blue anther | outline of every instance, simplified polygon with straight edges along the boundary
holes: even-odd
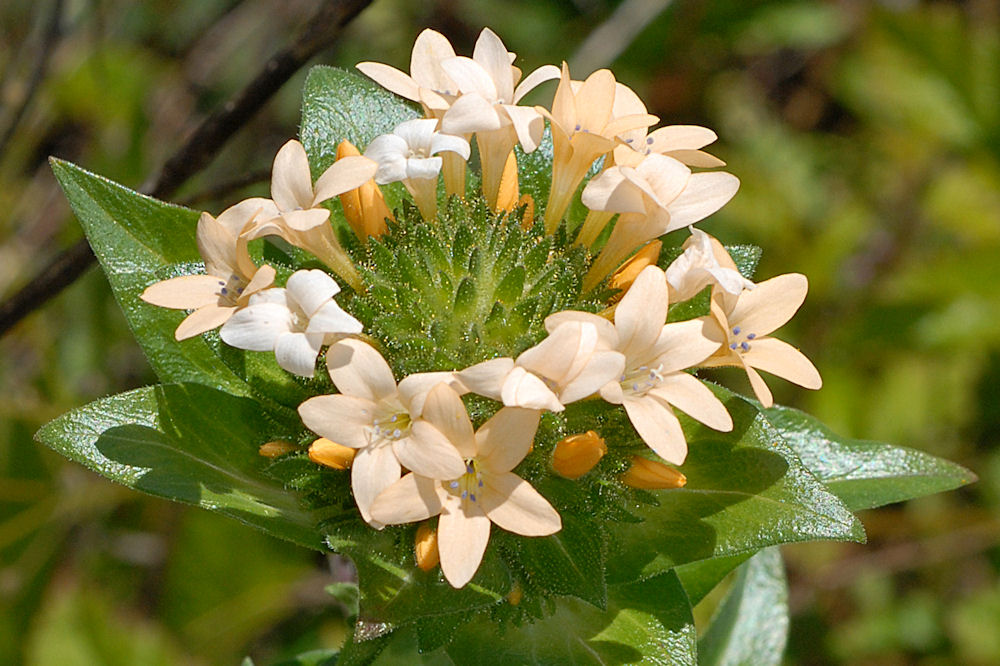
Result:
[[[741,327],[737,326],[733,328],[733,334],[735,335],[739,335],[741,331]]]
[[[755,333],[751,333],[746,336],[748,340],[752,340],[756,338],[756,334]]]
[[[730,345],[730,349],[734,350],[737,349],[738,345],[735,343],[731,343]]]
[[[744,352],[749,351],[750,347],[751,346],[745,341],[741,343],[741,347]]]

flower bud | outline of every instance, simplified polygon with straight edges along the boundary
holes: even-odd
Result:
[[[617,269],[610,279],[610,286],[623,292],[629,288],[644,268],[651,265],[656,265],[663,244],[658,240],[654,240],[647,244]],[[619,298],[624,295],[620,293]]]
[[[384,219],[395,219],[385,202],[381,190],[372,178],[358,188],[344,193],[339,196],[344,212],[347,221],[360,240],[366,242],[369,236],[380,236],[388,230]],[[351,142],[344,140],[337,147],[336,158],[340,159],[347,156],[356,156],[361,154]]]
[[[519,583],[515,582],[510,591],[507,597],[507,600],[511,605],[516,606],[521,602],[523,595],[523,589]]]
[[[672,489],[684,487],[687,480],[684,474],[669,465],[651,460],[640,456],[632,456],[632,466],[620,477],[622,482],[631,487],[643,489]]]
[[[552,465],[556,472],[565,477],[571,479],[579,478],[591,470],[607,452],[607,448],[603,439],[595,431],[588,431],[587,433],[568,436],[557,443],[553,454]]]
[[[518,203],[519,197],[519,185],[516,155],[513,149],[507,157],[501,177],[497,197],[496,210],[511,212]]]
[[[275,458],[290,452],[297,450],[298,447],[288,442],[282,441],[272,441],[261,445],[258,452],[262,456],[270,458]]]
[[[415,555],[417,564],[420,569],[424,571],[429,571],[439,564],[440,559],[438,547],[436,530],[431,527],[429,523],[425,522],[418,527],[415,538]]]
[[[350,468],[357,450],[336,443],[326,438],[319,438],[313,442],[308,451],[309,458],[314,462],[334,469],[343,470]]]

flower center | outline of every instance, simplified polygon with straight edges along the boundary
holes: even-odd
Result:
[[[382,413],[377,413],[370,431],[373,441],[385,440],[394,441],[409,436],[412,422],[410,414],[406,411],[380,410]]]
[[[644,365],[639,367],[627,370],[621,377],[620,382],[623,392],[627,395],[640,396],[644,395],[651,389],[655,387],[663,380],[662,369],[662,364],[654,368]]]
[[[729,348],[733,351],[741,354],[750,350],[752,345],[749,343],[757,337],[756,333],[748,332],[744,331],[740,326],[734,326],[731,330]]]
[[[247,282],[236,274],[231,274],[227,281],[218,280],[219,288],[218,294],[219,296],[219,305],[234,307],[245,289]]]
[[[477,502],[477,497],[481,492],[483,485],[482,474],[479,463],[476,459],[466,459],[466,473],[460,477],[445,484],[446,489],[452,494],[466,501]]]

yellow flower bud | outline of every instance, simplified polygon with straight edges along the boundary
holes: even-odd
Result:
[[[440,559],[438,547],[436,530],[431,527],[429,523],[425,522],[418,527],[415,538],[415,555],[417,564],[420,569],[424,571],[429,571],[439,564]]]
[[[272,441],[261,445],[259,448],[259,455],[270,458],[275,458],[290,452],[297,450],[298,447],[290,443],[283,441]]]
[[[568,436],[557,443],[553,454],[552,465],[556,472],[567,478],[574,479],[579,478],[591,470],[607,452],[607,447],[603,439],[595,431],[588,431],[587,433]]]
[[[521,224],[522,229],[527,230],[532,228],[534,224],[534,218],[535,206],[533,197],[529,194],[522,194],[517,203],[518,206],[525,206],[524,215],[523,213]]]
[[[687,480],[684,474],[666,464],[650,460],[640,456],[632,456],[632,466],[620,477],[622,482],[634,488],[647,489],[672,489],[684,487]]]
[[[386,203],[379,187],[373,178],[355,190],[351,190],[339,196],[344,212],[347,221],[361,241],[366,242],[369,236],[379,236],[387,231],[385,220],[394,218]],[[336,155],[337,160],[347,156],[356,156],[361,154],[354,145],[345,140],[338,145]]]
[[[319,438],[313,442],[308,451],[309,458],[314,462],[334,469],[343,470],[350,468],[357,450],[336,443],[326,438]]]

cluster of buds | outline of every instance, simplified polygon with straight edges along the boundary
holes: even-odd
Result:
[[[773,404],[759,369],[809,388],[820,387],[819,373],[801,352],[769,334],[789,320],[805,299],[808,283],[803,275],[787,274],[756,284],[743,277],[721,242],[691,226],[719,209],[737,192],[738,179],[722,171],[691,171],[724,165],[702,149],[717,138],[711,130],[692,126],[651,127],[657,122],[635,93],[603,69],[580,81],[571,78],[568,66],[544,66],[523,77],[500,38],[485,28],[471,58],[458,56],[440,33],[424,30],[414,45],[409,74],[378,63],[360,63],[359,69],[384,87],[422,106],[425,117],[405,122],[360,150],[346,142],[338,145],[336,162],[313,183],[304,147],[292,139],[274,159],[270,199],[250,198],[214,217],[203,213],[196,233],[206,272],[153,283],[141,296],[154,305],[193,311],[175,331],[178,341],[220,327],[221,341],[244,350],[274,352],[277,363],[291,373],[312,378],[321,350],[337,393],[310,397],[297,409],[305,426],[321,437],[308,448],[310,460],[330,468],[350,471],[352,492],[362,518],[374,528],[438,518],[436,530],[424,523],[417,533],[417,561],[423,569],[439,565],[454,587],[463,587],[477,571],[493,525],[524,536],[546,536],[561,529],[561,517],[545,497],[513,471],[532,449],[541,416],[588,398],[623,409],[637,436],[660,461],[638,456],[618,481],[642,489],[680,488],[687,479],[672,466],[684,464],[688,445],[675,409],[718,431],[732,430],[733,422],[723,402],[694,373],[699,367],[743,367],[761,404]],[[606,283],[616,292],[601,314],[570,310],[551,313],[544,320],[545,336],[515,357],[488,358],[469,367],[411,374],[399,380],[359,320],[333,299],[341,288],[327,271],[299,270],[275,288],[276,269],[252,262],[247,243],[274,235],[314,255],[355,292],[366,290],[358,269],[335,235],[324,202],[339,196],[347,222],[362,243],[387,233],[393,217],[378,186],[402,181],[427,224],[436,223],[440,175],[447,194],[465,198],[465,171],[473,140],[480,158],[482,195],[495,212],[509,211],[527,200],[519,195],[515,145],[528,153],[539,147],[547,120],[553,137],[552,184],[542,223],[547,233],[555,233],[585,176],[599,160],[602,168],[582,189],[582,203],[591,211],[579,229],[568,229],[592,257],[582,288],[587,291]],[[563,438],[555,447],[550,466],[565,478],[578,479],[590,473],[614,444],[592,431]],[[711,291],[709,315],[668,324],[668,308],[707,289]],[[658,267],[662,235],[685,228],[691,229],[680,256],[665,268]],[[494,415],[475,428],[461,396],[472,393],[498,402]],[[549,80],[559,80],[551,109],[518,104],[527,92]],[[262,455],[283,456],[289,445],[273,441],[261,448]]]

